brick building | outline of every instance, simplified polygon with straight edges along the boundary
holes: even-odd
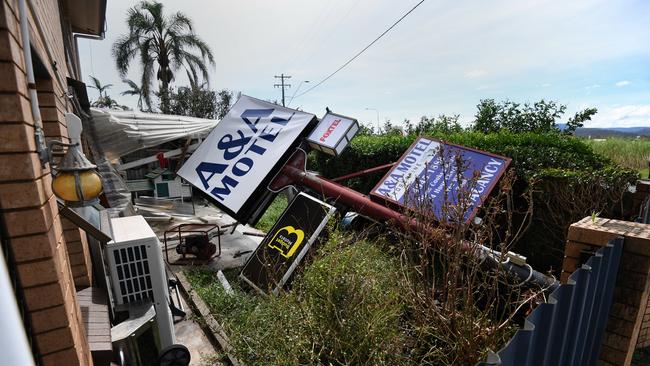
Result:
[[[81,79],[77,43],[78,36],[102,38],[104,31],[106,0],[0,0],[0,224],[3,251],[15,290],[15,296],[22,313],[35,362],[44,365],[92,365],[93,361],[78,299],[77,292],[92,285],[91,265],[86,233],[61,216],[51,188],[52,177],[49,164],[41,165],[35,141],[35,120],[29,88],[35,88],[46,142],[53,139],[68,142],[65,113],[76,112],[72,84]],[[27,66],[22,47],[30,47],[36,85],[28,85]],[[21,10],[28,23],[29,44],[25,44],[21,28]]]

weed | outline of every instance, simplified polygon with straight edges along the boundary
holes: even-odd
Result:
[[[255,227],[265,232],[269,231],[278,219],[287,206],[288,204],[286,196],[282,193],[279,193],[275,198],[271,204],[259,220]]]

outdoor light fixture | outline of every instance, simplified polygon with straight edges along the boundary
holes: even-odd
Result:
[[[81,150],[81,139],[82,123],[80,119],[72,113],[66,113],[65,117],[70,143],[64,143],[60,141],[52,141],[48,142],[47,159],[50,162],[53,176],[52,189],[55,195],[66,202],[66,205],[78,207],[92,205],[98,202],[97,198],[102,191],[101,177],[96,170],[96,166],[89,161]],[[68,147],[64,156],[56,167],[52,163],[52,150],[53,146]]]
[[[56,167],[52,167],[53,173],[52,189],[55,195],[66,202],[66,204],[73,206],[85,206],[97,203],[97,198],[102,191],[101,177],[96,171],[96,166],[88,160],[80,149],[80,143],[66,144],[59,141],[51,141],[49,151],[55,145],[68,147],[67,152]]]

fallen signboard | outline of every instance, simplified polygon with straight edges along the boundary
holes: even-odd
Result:
[[[304,193],[299,193],[291,202],[243,267],[240,277],[246,282],[261,293],[271,292],[275,294],[288,282],[295,270],[320,234],[335,211],[335,207]]]
[[[466,223],[473,219],[478,209],[490,193],[511,162],[509,158],[425,137],[419,137],[409,148],[400,159],[372,190],[370,195],[388,202],[412,209],[426,208],[439,220],[454,220],[461,216],[453,214],[453,208],[464,206],[463,218]]]
[[[320,121],[308,137],[307,141],[311,147],[317,150],[328,154],[334,156],[340,155],[350,142],[351,139],[355,136],[359,129],[358,121],[353,118],[329,112],[328,112]]]
[[[240,222],[247,222],[255,211],[262,197],[268,193],[266,186],[302,139],[316,123],[316,117],[312,114],[283,107],[247,96],[242,96],[231,108],[227,115],[221,120],[181,168],[177,173],[190,183],[204,192],[224,211]]]

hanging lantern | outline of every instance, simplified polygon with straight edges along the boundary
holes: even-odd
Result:
[[[83,206],[95,204],[102,191],[101,177],[96,171],[96,166],[89,161],[81,151],[78,143],[74,144],[66,144],[56,141],[50,143],[63,146],[68,146],[68,150],[57,166],[52,170],[56,170],[52,183],[52,188],[55,195],[65,201],[67,205],[76,206]]]

